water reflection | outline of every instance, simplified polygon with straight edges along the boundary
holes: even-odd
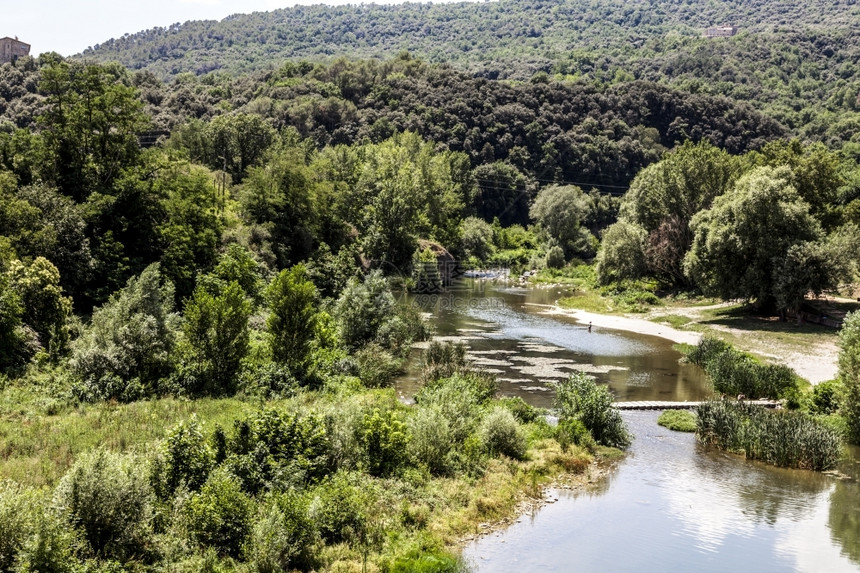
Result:
[[[559,503],[545,508],[529,523],[518,523],[508,530],[469,546],[464,553],[478,571],[569,571],[574,563],[579,571],[727,571],[859,571],[860,567],[835,539],[848,533],[855,535],[849,543],[856,543],[856,530],[838,524],[839,535],[830,535],[835,511],[843,520],[845,511],[829,502],[838,493],[853,512],[858,495],[856,481],[840,482],[831,477],[811,472],[778,469],[701,448],[691,435],[671,432],[656,425],[657,412],[633,412],[624,414],[636,437],[629,456],[621,463],[601,492],[563,497]]]

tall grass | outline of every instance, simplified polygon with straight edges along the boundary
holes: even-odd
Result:
[[[743,454],[749,459],[760,460],[776,466],[823,471],[833,468],[839,460],[842,450],[842,442],[837,432],[814,418],[798,412],[770,411],[764,408],[741,402],[721,401],[711,401],[698,406],[696,435],[701,442],[721,449]]]

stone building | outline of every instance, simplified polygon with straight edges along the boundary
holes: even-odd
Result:
[[[732,25],[730,26],[719,26],[708,28],[705,33],[705,37],[709,38],[724,37],[731,37],[737,34],[738,30],[736,26]]]
[[[20,41],[16,38],[3,37],[5,38],[0,38],[0,64],[14,62],[19,57],[29,55],[30,49],[30,45]]]

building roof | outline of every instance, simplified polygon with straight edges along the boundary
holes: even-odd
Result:
[[[0,38],[0,41],[4,40],[8,40],[20,43],[26,45],[27,47],[31,47],[31,45],[16,38],[12,38],[7,36],[7,37]]]

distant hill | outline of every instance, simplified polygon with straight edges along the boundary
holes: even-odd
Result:
[[[134,70],[147,70],[166,80],[184,73],[199,75],[215,72],[237,74],[264,69],[278,69],[285,61],[388,58],[405,51],[428,62],[445,62],[471,75],[493,79],[528,80],[539,74],[547,74],[561,80],[584,80],[606,85],[636,80],[665,83],[689,92],[725,96],[750,103],[803,136],[823,140],[848,140],[856,129],[854,115],[860,107],[860,39],[853,29],[860,20],[860,5],[853,0],[768,1],[726,0],[505,0],[481,3],[332,6],[302,6],[263,13],[233,16],[221,21],[197,21],[149,30],[104,42],[81,54],[89,61],[117,61]],[[736,25],[740,32],[732,38],[707,39],[702,36],[708,25]]]

